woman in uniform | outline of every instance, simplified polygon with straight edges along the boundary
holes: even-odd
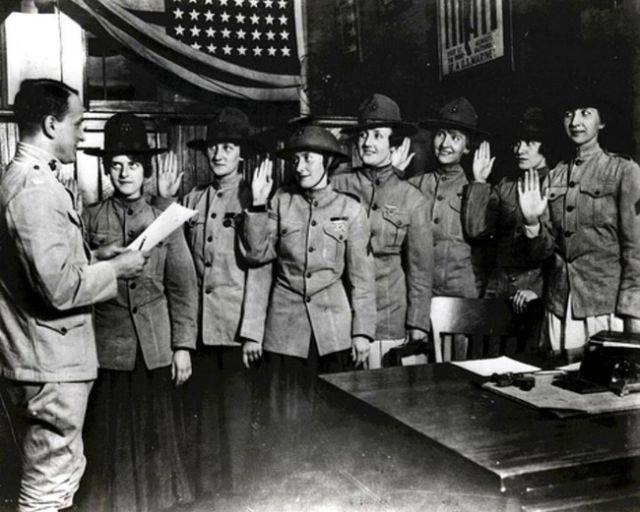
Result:
[[[370,222],[371,232],[368,246],[374,258],[375,268],[377,318],[374,340],[368,362],[370,368],[380,368],[384,354],[392,348],[405,342],[406,335],[412,341],[427,341],[432,283],[433,254],[431,225],[427,201],[414,187],[403,179],[402,171],[394,165],[401,146],[408,150],[409,140],[401,144],[404,139],[415,132],[415,127],[401,120],[399,107],[391,98],[375,93],[360,106],[357,125],[347,131],[357,136],[356,145],[363,167],[333,177],[333,186],[337,190],[355,195],[362,203]]]
[[[428,207],[428,216],[433,229],[434,257],[433,274],[433,295],[472,298],[479,297],[481,290],[481,253],[473,248],[464,234],[462,224],[462,199],[464,187],[469,183],[462,165],[463,158],[472,151],[472,138],[486,135],[478,129],[478,117],[474,108],[466,98],[462,97],[447,104],[441,109],[439,119],[430,119],[420,124],[428,129],[434,130],[433,141],[433,151],[438,163],[437,170],[410,179],[409,182],[419,188],[427,199]],[[481,165],[489,167],[494,161],[488,157],[488,143],[482,144],[474,160],[474,167]],[[467,344],[465,336],[456,335],[454,339],[454,358],[466,358]]]
[[[91,397],[86,423],[88,467],[86,483],[86,511],[158,511],[193,501],[193,495],[183,458],[187,448],[179,431],[179,419],[175,415],[177,404],[174,387],[183,384],[191,375],[191,353],[196,343],[196,278],[192,260],[183,233],[176,231],[150,251],[143,273],[136,279],[118,279],[118,297],[94,306],[94,320],[100,372]],[[107,246],[124,247],[133,242],[162,212],[148,204],[143,195],[143,181],[151,175],[150,156],[161,151],[148,146],[144,122],[131,113],[115,114],[106,122],[104,149],[86,150],[90,154],[101,156],[114,188],[114,196],[83,211],[86,239],[93,250]]]
[[[230,490],[251,463],[245,450],[251,415],[252,376],[242,366],[242,340],[249,338],[262,342],[267,296],[261,303],[258,294],[247,292],[254,287],[268,286],[271,281],[270,265],[252,266],[241,256],[236,235],[242,211],[251,205],[251,191],[242,174],[243,156],[249,148],[251,132],[249,117],[239,109],[227,106],[207,125],[206,138],[188,142],[188,146],[206,155],[212,179],[210,183],[196,187],[183,197],[182,204],[199,212],[185,227],[187,241],[195,265],[198,282],[198,346],[194,358],[194,376],[188,390],[193,414],[192,437],[195,444],[195,476],[198,494],[203,497],[221,489]],[[159,177],[160,205],[167,206],[178,189],[177,163],[173,157]],[[232,395],[225,390],[234,390]]]
[[[278,156],[292,160],[297,184],[278,189],[267,210],[266,205],[272,186],[272,162],[265,160],[255,172],[252,184],[252,206],[245,214],[242,240],[247,259],[255,263],[275,262],[275,283],[270,295],[263,345],[250,343],[244,346],[250,360],[256,360],[264,348],[264,360],[272,388],[286,382],[310,392],[313,376],[319,372],[341,371],[364,363],[368,355],[370,342],[375,334],[375,299],[373,261],[368,249],[369,229],[364,208],[353,198],[335,191],[328,179],[328,171],[344,156],[335,137],[320,126],[307,126],[294,133]],[[343,282],[343,276],[349,281],[349,294]]]

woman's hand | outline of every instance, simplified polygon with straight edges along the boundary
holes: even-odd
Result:
[[[525,172],[524,178],[518,181],[518,197],[520,208],[524,217],[526,225],[531,226],[535,226],[539,224],[539,219],[547,207],[548,199],[546,192],[542,195],[538,171],[534,170],[529,170]]]
[[[157,166],[158,172],[157,176],[158,192],[159,196],[163,198],[170,198],[175,196],[179,189],[184,173],[185,172],[178,172],[178,160],[177,156],[173,151],[169,151],[168,153],[157,158]]]
[[[537,294],[531,290],[519,289],[513,296],[511,299],[513,307],[516,313],[520,314],[525,311],[528,303],[538,298]]]
[[[423,342],[427,341],[428,335],[429,334],[421,329],[416,328],[412,328],[408,330],[409,341],[412,342]]]
[[[273,160],[267,159],[262,161],[254,171],[251,186],[252,190],[253,206],[261,206],[266,205],[273,185],[272,175],[273,171]]]
[[[242,359],[243,363],[246,368],[250,368],[251,364],[257,362],[262,356],[262,345],[254,341],[248,340],[244,342],[242,349]]]
[[[490,144],[485,140],[474,153],[473,170],[474,180],[479,183],[485,183],[492,172],[492,168],[496,157],[491,157]]]
[[[174,351],[171,369],[171,376],[176,386],[179,386],[186,382],[191,376],[192,372],[191,356],[189,350],[185,349],[179,349]]]
[[[368,358],[370,350],[370,343],[369,339],[363,336],[354,336],[352,339],[352,357],[354,361],[356,367],[363,365],[364,369],[368,367]]]
[[[406,169],[411,162],[415,155],[415,153],[409,153],[411,142],[410,138],[405,137],[401,145],[391,150],[391,164],[396,168],[402,171]]]

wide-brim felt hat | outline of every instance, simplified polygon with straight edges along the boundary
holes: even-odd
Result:
[[[334,157],[342,161],[347,160],[349,157],[342,149],[337,139],[329,131],[322,127],[314,125],[307,125],[299,129],[292,134],[286,142],[284,147],[276,152],[277,157],[286,159],[292,157],[295,153],[303,151],[309,151]]]
[[[251,144],[256,141],[251,137],[251,125],[248,117],[242,110],[232,107],[225,107],[220,112],[217,117],[210,121],[206,130],[206,137],[203,139],[196,139],[186,143],[189,148],[205,151],[209,147],[221,142],[231,142],[239,145],[244,144]]]
[[[523,110],[521,114],[513,124],[512,131],[512,136],[513,140],[520,140],[546,142],[550,137],[552,123],[548,116],[547,112],[541,107],[537,106],[529,106]]]
[[[364,130],[372,129],[382,127],[387,127],[392,128],[395,135],[402,137],[408,137],[417,133],[417,127],[413,124],[402,120],[399,106],[395,101],[384,95],[376,93],[364,101],[359,107],[357,117],[357,124],[351,127],[345,128],[341,131],[348,134],[354,134]]]
[[[459,97],[445,104],[439,111],[436,117],[426,119],[418,123],[420,126],[430,130],[441,128],[450,128],[484,137],[489,137],[489,133],[479,128],[479,119],[475,109],[466,97]]]
[[[118,113],[109,118],[105,124],[104,131],[104,143],[103,148],[86,148],[82,150],[87,154],[97,156],[118,155],[153,155],[166,152],[168,148],[151,148],[148,142],[146,128],[143,119],[131,113]]]
[[[608,89],[594,80],[589,79],[577,80],[577,82],[564,89],[557,102],[557,110],[561,114],[568,110],[591,107],[608,113],[613,112],[618,114],[621,110],[619,104],[607,93]]]

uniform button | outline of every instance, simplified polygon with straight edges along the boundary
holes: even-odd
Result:
[[[514,276],[509,276],[509,280],[510,282],[514,282],[516,281],[516,277]]]
[[[374,211],[378,209],[378,205],[376,204],[375,203],[372,207],[372,211],[373,209]]]
[[[311,297],[306,297],[305,300],[307,303],[311,302]]]
[[[132,215],[133,213],[133,211],[130,207],[127,211],[128,216],[129,215]]]
[[[570,181],[568,185],[570,186],[568,187],[573,187],[571,188],[575,187],[576,183],[574,181]]]
[[[313,253],[315,249],[313,248],[315,247],[309,247],[308,251],[311,253],[312,251]]]
[[[375,182],[376,185],[380,185],[381,183],[380,179],[376,179]]]
[[[223,226],[225,227],[229,227],[233,224],[232,223],[231,219],[225,219],[223,222]]]
[[[134,235],[134,231],[133,230],[129,230],[128,232],[128,236],[131,237],[135,236]]]
[[[318,223],[314,220],[311,221],[311,226],[316,226],[317,224]]]
[[[209,261],[208,261],[206,262],[205,263],[205,267],[211,267],[212,265],[213,264]]]
[[[580,166],[583,162],[583,160],[578,158],[574,162],[576,166]]]
[[[566,211],[568,212],[572,212],[574,210],[574,206],[570,205],[568,207],[567,205]]]
[[[438,224],[440,221],[440,219],[436,217],[436,218],[433,219],[434,224]]]
[[[207,242],[212,242],[213,240],[213,238],[210,234],[207,238]]]
[[[441,195],[439,195],[435,198],[439,201],[441,201],[445,198]]]
[[[217,195],[218,198],[219,196],[219,198],[223,196],[223,192],[219,192],[215,195]]]
[[[213,213],[209,216],[213,219],[214,219],[218,216],[217,215],[215,212]]]
[[[573,233],[572,232],[567,230],[567,231],[564,232],[564,236],[568,238],[568,237],[572,236]]]
[[[206,288],[205,290],[205,294],[211,294],[212,292],[212,288]]]
[[[599,192],[601,191],[597,190],[593,193],[597,196],[601,193]]]
[[[311,278],[311,274],[312,276],[311,272],[307,272],[306,275],[307,278]]]
[[[377,234],[377,231],[373,229],[371,231],[371,235],[374,236]]]
[[[133,307],[132,309],[132,313],[135,314],[137,314],[138,310],[138,308],[137,307]]]
[[[344,235],[339,235],[339,240],[342,241],[344,237],[342,236]]]
[[[440,179],[443,181],[447,181],[447,177],[445,176],[444,176]]]
[[[34,165],[34,169],[39,170],[40,169],[39,165]]]
[[[60,331],[62,335],[66,335],[66,334],[68,331],[66,327],[62,327],[60,330]]]
[[[314,201],[313,204],[314,207],[317,207],[318,205],[318,201]]]
[[[135,289],[137,285],[136,282],[132,282],[130,285],[130,289]]]

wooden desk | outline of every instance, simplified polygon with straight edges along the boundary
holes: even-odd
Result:
[[[326,382],[362,403],[393,418],[440,445],[471,461],[496,477],[496,483],[502,493],[538,500],[556,496],[584,497],[595,494],[599,497],[617,487],[625,488],[630,496],[636,494],[632,483],[637,476],[640,466],[640,412],[565,419],[556,418],[481,389],[477,377],[458,367],[446,364],[393,368],[364,372],[353,372],[327,375],[320,377]]]

